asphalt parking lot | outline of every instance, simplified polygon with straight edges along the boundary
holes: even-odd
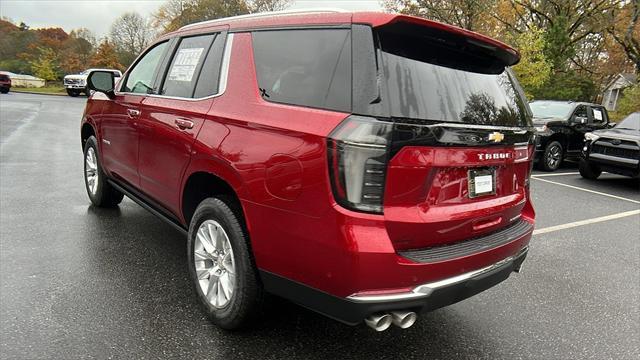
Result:
[[[605,173],[599,181],[584,181],[570,164],[556,174],[536,173],[531,185],[538,219],[528,258],[521,273],[475,297],[434,312],[420,314],[417,324],[406,330],[394,328],[379,334],[364,326],[350,328],[284,301],[272,301],[262,323],[251,331],[225,332],[211,325],[200,310],[189,283],[186,265],[186,243],[181,234],[126,198],[118,209],[107,210],[90,207],[83,184],[79,124],[86,99],[12,93],[0,96],[0,354],[1,359],[152,358],[276,359],[375,358],[415,359],[437,358],[474,359],[518,358],[527,359],[640,359],[640,189],[638,181]]]

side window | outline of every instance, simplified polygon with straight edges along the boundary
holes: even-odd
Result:
[[[164,42],[157,45],[147,52],[133,68],[127,76],[127,80],[120,91],[126,92],[147,94],[153,92],[153,79],[159,65],[166,49],[168,42]]]
[[[350,29],[310,29],[308,30],[285,30],[259,31],[252,34],[258,84],[263,98],[268,101],[348,112],[351,110],[351,46]]]
[[[210,35],[195,36],[182,39],[174,55],[168,68],[165,80],[162,87],[161,95],[177,97],[192,98],[200,70],[214,38],[216,34],[208,34]]]
[[[195,99],[217,94],[219,89],[219,80],[226,39],[223,34],[218,34],[215,38],[213,43],[210,48],[201,70],[195,90],[194,95]]]
[[[606,112],[603,108],[597,107],[592,107],[593,118],[593,122],[596,124],[603,124],[607,122],[607,117]]]
[[[583,105],[581,105],[577,107],[574,113],[574,117],[581,117],[588,118],[587,109],[587,107]]]

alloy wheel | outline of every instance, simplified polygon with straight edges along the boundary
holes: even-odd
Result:
[[[95,151],[93,147],[90,147],[87,151],[85,158],[85,174],[86,180],[89,190],[92,195],[95,195],[97,190],[98,184],[98,176],[97,159]]]
[[[546,161],[549,168],[553,169],[557,168],[560,162],[562,154],[561,153],[560,147],[556,145],[553,145],[549,150],[547,154]]]
[[[228,236],[220,224],[213,220],[206,220],[199,226],[196,236],[194,250],[194,256],[195,268],[199,286],[209,303],[216,308],[223,308],[230,302],[234,294],[235,288],[235,265],[232,247]]]

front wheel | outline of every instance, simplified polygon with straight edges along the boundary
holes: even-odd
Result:
[[[87,193],[93,205],[100,207],[112,207],[117,205],[123,200],[124,194],[117,190],[108,183],[105,175],[100,164],[98,154],[97,141],[95,137],[91,136],[86,140],[84,151],[84,176]]]
[[[67,89],[67,94],[72,97],[77,97],[79,95],[79,91],[77,90],[71,89]]]
[[[579,166],[579,171],[582,177],[587,179],[594,180],[595,180],[601,175],[602,171],[598,166],[584,159],[580,159]]]
[[[257,317],[261,310],[263,295],[263,290],[252,258],[247,236],[238,216],[223,200],[216,198],[209,198],[202,201],[196,210],[190,224],[188,243],[188,262],[190,275],[199,299],[211,321],[220,327],[226,329],[237,329],[245,326]]]
[[[540,160],[540,166],[542,170],[551,172],[557,170],[560,166],[562,162],[563,156],[563,148],[559,141],[551,141],[546,147],[542,157]]]
[[[9,88],[5,87],[6,88],[0,88],[0,93],[7,94],[9,92]]]

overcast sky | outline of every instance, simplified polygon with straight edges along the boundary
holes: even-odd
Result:
[[[109,30],[112,22],[123,13],[134,10],[144,16],[148,16],[160,7],[164,0],[0,0],[0,16],[9,18],[17,23],[23,22],[33,28],[46,27],[62,27],[65,31],[85,27],[92,31],[98,37],[105,35]],[[330,7],[341,8],[351,10],[380,10],[379,0],[342,0],[328,1],[306,0],[296,0],[291,7],[292,9]]]

